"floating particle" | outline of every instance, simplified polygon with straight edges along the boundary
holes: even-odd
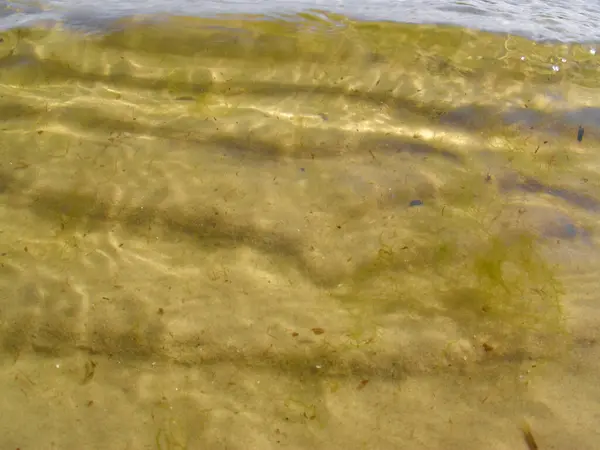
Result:
[[[85,363],[84,368],[84,375],[82,380],[82,384],[85,384],[89,382],[93,379],[95,372],[96,367],[97,365],[95,361],[90,360]]]
[[[423,202],[420,200],[417,199],[415,200],[410,201],[409,205],[410,207],[419,206],[423,205]]]
[[[316,335],[320,335],[324,333],[325,333],[325,331],[324,329],[319,327],[316,327],[311,329],[314,334]]]
[[[584,134],[584,128],[581,126],[579,126],[577,135],[577,139],[580,143],[582,141]]]
[[[368,379],[365,379],[361,380],[357,387],[358,390],[361,390],[365,388],[365,387],[369,382],[369,380]]]
[[[525,423],[521,428],[525,442],[529,450],[537,450],[540,448],[539,447],[534,437],[529,424]]]

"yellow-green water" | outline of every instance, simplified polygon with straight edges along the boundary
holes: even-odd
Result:
[[[600,108],[597,59],[583,46],[534,43],[521,38],[451,28],[351,21],[343,17],[304,15],[286,21],[249,17],[212,19],[172,18],[151,22],[127,19],[102,34],[85,34],[55,26],[5,31],[0,42],[0,252],[0,449],[528,449],[522,428],[529,426],[540,449],[594,449],[599,441],[600,310],[597,293],[600,174],[597,132],[588,123],[581,143],[567,111]]]

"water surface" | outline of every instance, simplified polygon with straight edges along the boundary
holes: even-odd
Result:
[[[285,19],[244,16],[213,18],[170,17],[122,19],[93,34],[56,24],[16,27],[2,33],[0,45],[0,233],[0,376],[2,417],[1,448],[112,449],[487,449],[526,449],[523,428],[527,423],[540,448],[593,449],[598,441],[599,364],[597,283],[600,194],[598,143],[598,62],[588,44],[554,44],[454,27],[361,21],[333,14],[309,13]]]
[[[425,24],[449,24],[461,27],[520,35],[533,39],[567,42],[599,42],[600,32],[597,25],[600,21],[599,4],[597,0],[588,1],[580,0],[373,0],[366,1],[354,0],[203,0],[106,0],[99,2],[92,0],[7,0],[4,12],[0,9],[0,28],[11,28],[18,24],[31,24],[41,20],[60,21],[76,27],[92,28],[101,27],[113,20],[134,15],[151,15],[162,14],[204,17],[226,14],[240,14],[265,15],[273,17],[290,16],[308,11],[326,11],[361,20]]]

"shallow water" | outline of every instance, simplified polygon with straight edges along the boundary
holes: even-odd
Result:
[[[540,448],[593,449],[598,441],[599,310],[596,289],[600,189],[598,145],[598,61],[588,46],[548,44],[457,28],[354,21],[341,16],[304,14],[288,21],[247,17],[212,19],[185,18],[123,19],[101,33],[91,35],[57,26],[13,29],[3,33],[1,45],[0,231],[4,240],[0,259],[1,448],[112,449],[248,449],[297,448],[526,449],[523,427],[528,424]]]

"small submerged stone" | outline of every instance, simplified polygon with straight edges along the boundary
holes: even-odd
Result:
[[[584,128],[581,126],[579,126],[577,135],[577,139],[580,143],[582,141],[584,134]]]

